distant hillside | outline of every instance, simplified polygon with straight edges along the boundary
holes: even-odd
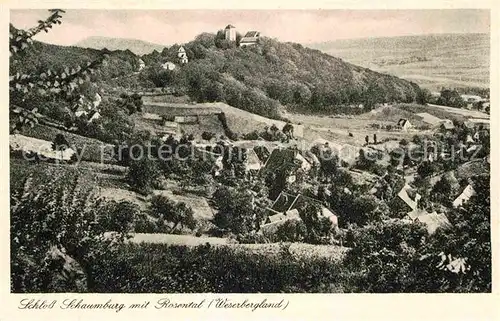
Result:
[[[339,105],[373,104],[377,102],[391,102],[395,101],[414,102],[420,89],[417,85],[393,76],[378,73],[346,62],[317,50],[310,49],[294,43],[283,43],[267,38],[260,39],[260,44],[249,47],[240,48],[220,38],[220,33],[216,35],[207,33],[199,36],[193,41],[184,45],[190,63],[170,71],[162,71],[160,64],[169,61],[177,63],[177,51],[179,47],[175,45],[162,51],[143,56],[143,59],[149,67],[144,70],[143,77],[151,80],[158,86],[179,86],[194,100],[201,102],[221,101],[233,106],[268,117],[278,117],[280,104],[294,110],[334,113]]]
[[[140,40],[134,39],[116,38],[106,37],[92,36],[94,37],[89,37],[76,43],[75,46],[84,48],[103,49],[105,48],[109,50],[129,50],[136,54],[140,56],[153,52],[154,50],[161,51],[165,46]]]
[[[46,71],[49,69],[54,71],[61,70],[66,67],[72,68],[96,60],[100,55],[107,54],[108,56],[105,62],[93,76],[92,74],[93,81],[100,82],[104,82],[119,77],[131,74],[139,69],[139,57],[129,50],[123,51],[117,50],[113,51],[107,50],[100,50],[70,46],[62,46],[49,44],[37,41],[34,41],[32,46],[21,55],[18,61],[11,61],[10,67],[11,73],[20,72],[35,72],[40,69]]]
[[[309,47],[321,50],[355,64],[378,71],[392,74],[402,78],[414,81],[421,86],[434,90],[444,87],[462,87],[467,86],[488,88],[489,84],[490,40],[489,34],[437,34],[431,35],[341,40],[307,45]]]

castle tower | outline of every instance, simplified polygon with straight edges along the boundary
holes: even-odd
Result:
[[[236,41],[236,28],[232,25],[229,24],[225,29],[225,39],[229,41]]]

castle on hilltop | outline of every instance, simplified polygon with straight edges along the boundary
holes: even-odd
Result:
[[[253,45],[257,44],[259,40],[260,36],[260,32],[258,31],[248,31],[245,35],[240,41],[239,46],[242,47]],[[229,41],[236,41],[236,29],[237,28],[230,24],[229,25],[228,24],[224,30],[225,38],[225,39]]]

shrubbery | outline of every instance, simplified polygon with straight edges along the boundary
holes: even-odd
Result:
[[[162,195],[155,195],[151,201],[150,208],[150,212],[153,217],[164,220],[169,223],[172,223],[173,225],[170,230],[171,232],[175,230],[179,224],[181,227],[185,227],[192,230],[196,227],[196,222],[193,211],[189,206],[182,202],[178,203],[175,202]]]
[[[440,93],[440,97],[438,98],[436,103],[440,105],[441,105],[460,108],[466,106],[465,102],[460,95],[456,90],[447,89],[443,89]]]
[[[285,248],[283,255],[256,254],[246,251],[237,250],[226,247],[215,248],[208,245],[191,248],[183,246],[151,245],[131,245],[122,246],[117,255],[96,263],[95,269],[99,272],[99,279],[93,291],[111,293],[115,292],[128,293],[260,293],[320,292],[327,285],[340,283],[339,275],[340,271],[337,263],[329,259],[323,258],[296,258],[287,253]]]
[[[143,157],[137,160],[132,160],[129,165],[129,170],[127,176],[127,180],[131,186],[140,192],[145,194],[149,193],[152,189],[157,188],[160,184],[161,172],[156,161],[147,157]]]

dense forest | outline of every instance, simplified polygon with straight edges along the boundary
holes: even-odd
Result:
[[[223,35],[220,31],[217,35],[206,33],[199,35],[195,40],[183,45],[190,60],[188,64],[175,70],[158,72],[161,63],[168,61],[176,62],[178,44],[165,49],[160,53],[156,51],[142,57],[148,66],[143,73],[143,78],[150,80],[157,86],[172,86],[185,89],[191,98],[198,101],[224,101],[231,105],[259,114],[270,116],[276,116],[280,104],[296,110],[305,111],[319,111],[329,113],[336,111],[336,107],[362,104],[367,108],[371,108],[375,103],[390,102],[415,102],[421,89],[416,84],[388,75],[380,74],[364,68],[353,65],[319,51],[306,48],[299,44],[291,43],[283,43],[267,38],[262,38],[257,46],[241,48],[223,39]]]

